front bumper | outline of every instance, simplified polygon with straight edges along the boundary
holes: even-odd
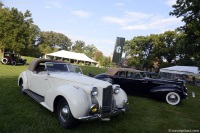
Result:
[[[183,99],[188,99],[188,94],[185,92],[183,92]]]
[[[126,112],[126,108],[121,108],[123,109],[116,109],[109,113],[105,114],[98,114],[90,115],[77,118],[81,121],[89,121],[98,119],[109,118],[116,115],[120,114],[124,112]]]

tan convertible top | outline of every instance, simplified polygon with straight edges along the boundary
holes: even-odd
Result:
[[[113,76],[119,71],[123,71],[136,72],[142,72],[139,70],[128,68],[110,68],[104,73],[107,75]]]
[[[33,71],[34,71],[36,67],[39,63],[52,62],[61,62],[66,63],[66,62],[54,60],[46,59],[36,59],[34,60],[33,60],[30,64],[28,68],[28,70]]]

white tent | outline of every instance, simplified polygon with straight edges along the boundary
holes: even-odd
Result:
[[[195,74],[199,74],[198,67],[192,66],[171,66],[173,67],[169,67],[160,69],[160,72],[165,73],[180,74],[190,74],[194,75]]]
[[[97,64],[97,62],[89,58],[89,57],[82,53],[69,52],[69,51],[62,50],[60,51],[48,54],[46,54],[46,57],[58,57],[71,60],[72,59],[73,60],[87,62],[93,63]]]

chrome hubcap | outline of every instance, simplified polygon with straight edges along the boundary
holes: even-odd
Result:
[[[169,101],[172,102],[176,102],[178,99],[176,95],[170,95],[169,97]]]
[[[63,122],[66,122],[69,116],[69,109],[67,105],[65,105],[61,108],[60,113],[60,117]]]

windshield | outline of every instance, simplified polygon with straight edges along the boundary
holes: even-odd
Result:
[[[60,62],[46,62],[45,65],[45,69],[50,72],[70,72],[81,73],[82,75],[82,71],[80,67],[79,66],[75,66],[71,64]]]

